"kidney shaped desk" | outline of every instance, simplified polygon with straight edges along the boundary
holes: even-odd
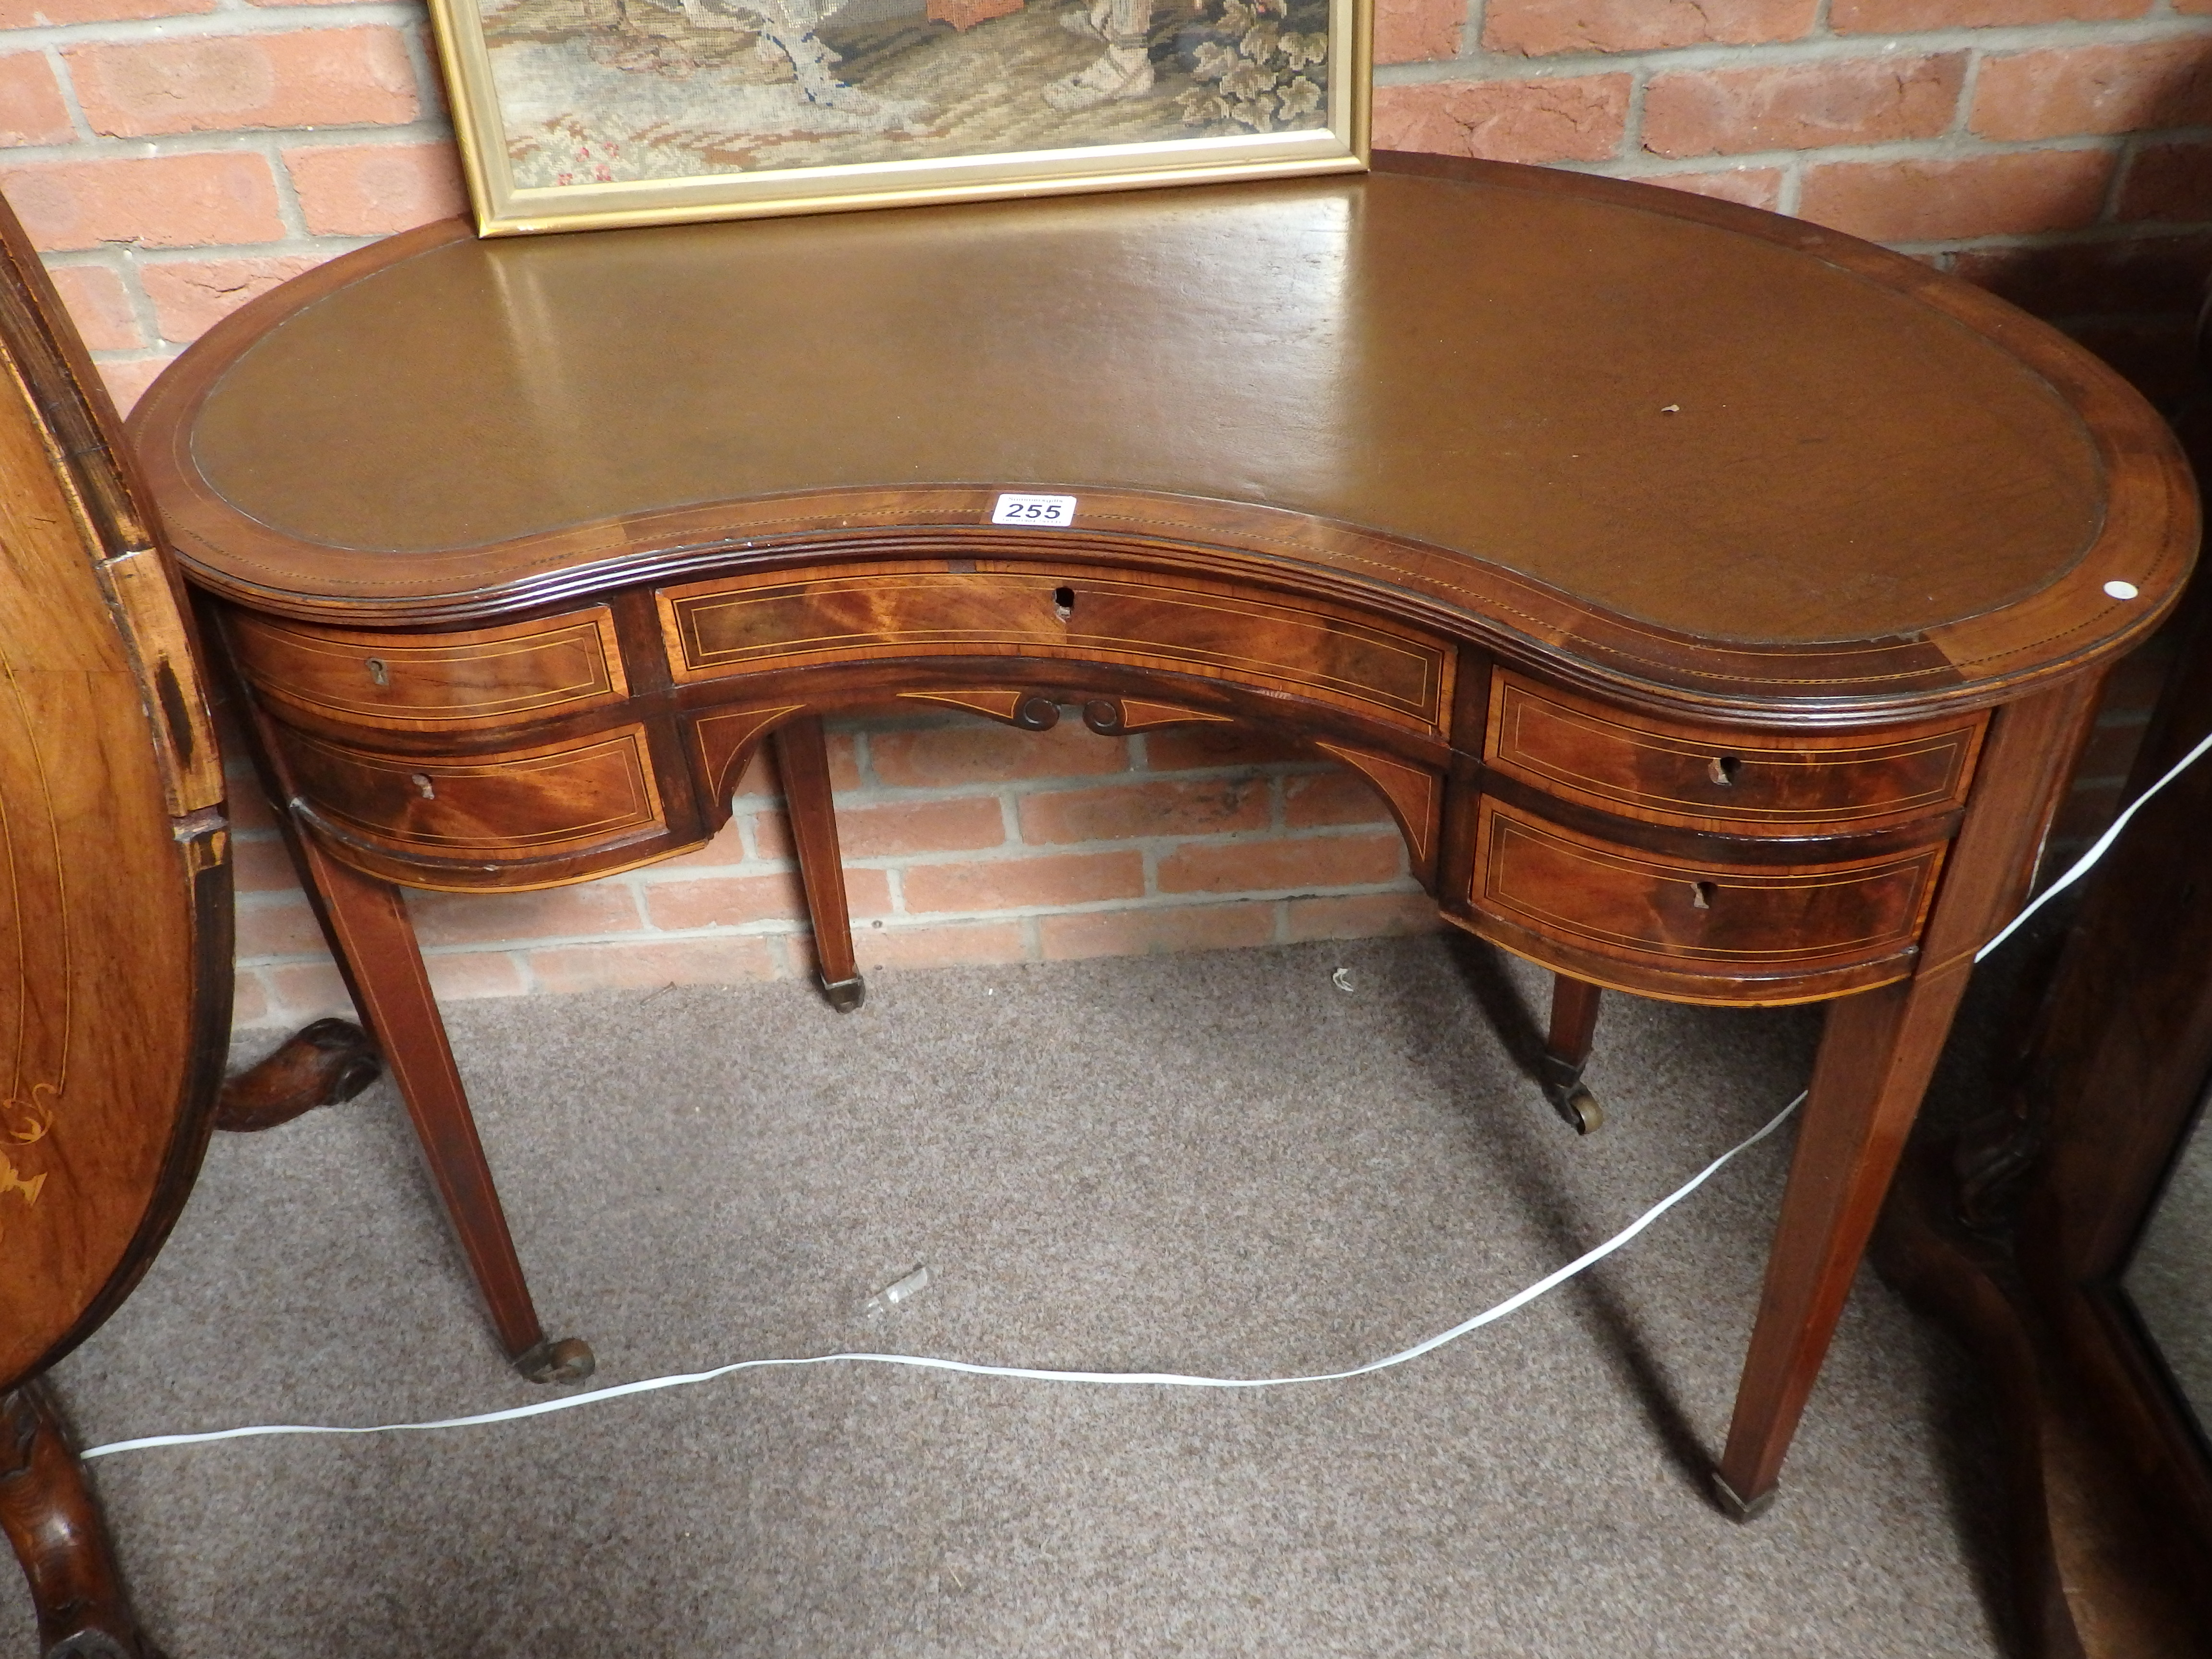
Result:
[[[1233,720],[1292,737],[1363,773],[1388,801],[1443,917],[1555,971],[1553,1096],[1570,1108],[1599,988],[1737,1006],[1832,999],[1717,1487],[1738,1514],[1766,1501],[1977,949],[2021,901],[2106,667],[2169,608],[2195,554],[2195,496],[2166,428],[2124,382],[2064,338],[1981,292],[1846,236],[1685,194],[1534,169],[1384,156],[1374,174],[487,241],[450,222],[381,242],[286,283],[215,328],[155,384],[134,422],[161,507],[248,698],[260,759],[340,963],[392,1065],[507,1350],[536,1376],[579,1375],[589,1351],[543,1338],[395,884],[474,892],[578,881],[697,848],[726,820],[738,771],[769,740],[786,785],[824,982],[841,1006],[859,999],[819,716],[901,698],[1042,729],[1069,708],[1107,734]]]

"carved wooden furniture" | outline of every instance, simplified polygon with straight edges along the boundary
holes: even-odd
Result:
[[[221,1078],[231,1014],[231,885],[222,775],[179,584],[123,459],[112,410],[27,240],[0,203],[0,1523],[27,1576],[50,1659],[136,1659],[154,1654],[133,1621],[100,1521],[42,1374],[119,1306],[157,1252],[191,1186],[210,1128],[284,1115],[359,1090],[376,1072],[357,1028],[331,1021],[228,1086]]]
[[[1984,294],[1845,236],[1686,194],[1510,167],[1385,156],[1370,176],[477,243],[456,222],[400,236],[295,279],[211,331],[147,395],[134,425],[185,563],[250,698],[266,778],[362,1011],[398,1076],[508,1352],[550,1364],[394,883],[476,892],[578,880],[698,847],[726,817],[737,771],[764,741],[781,762],[825,983],[844,1005],[860,998],[819,724],[824,710],[902,698],[1042,729],[1072,708],[1103,733],[1235,719],[1297,738],[1363,773],[1397,815],[1413,870],[1450,921],[1563,974],[1550,1092],[1573,1117],[1598,987],[1728,1005],[1833,999],[1718,1486],[1739,1514],[1767,1500],[1972,960],[2023,894],[2105,668],[2165,613],[2196,548],[2192,486],[2164,428],[2122,381],[2062,337]],[[1009,491],[1073,498],[1069,523],[1000,522]]]

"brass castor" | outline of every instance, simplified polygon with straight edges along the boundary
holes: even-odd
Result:
[[[823,988],[834,1010],[842,1013],[848,1013],[858,1010],[865,1004],[866,991],[865,978],[856,974],[851,978],[837,981],[822,981]]]
[[[1771,1486],[1757,1499],[1746,1503],[1734,1490],[1718,1471],[1714,1470],[1710,1478],[1712,1494],[1718,1506],[1728,1517],[1740,1523],[1748,1523],[1757,1520],[1771,1508],[1778,1494],[1778,1487]]]
[[[536,1383],[555,1384],[580,1382],[589,1378],[596,1370],[596,1359],[588,1344],[580,1338],[542,1340],[514,1359],[515,1369],[526,1379]]]
[[[1603,1126],[1605,1116],[1601,1104],[1588,1087],[1578,1083],[1554,1095],[1553,1103],[1562,1119],[1581,1136],[1593,1133]]]
[[[1583,1081],[1587,1049],[1584,1046],[1582,1059],[1571,1060],[1556,1052],[1547,1051],[1540,1057],[1536,1078],[1545,1096],[1565,1122],[1583,1136],[1595,1132],[1604,1124],[1604,1110],[1596,1097]]]

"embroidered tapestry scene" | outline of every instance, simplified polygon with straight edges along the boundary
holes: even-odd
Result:
[[[771,169],[859,165],[1318,129],[1327,125],[1331,0],[483,0],[482,22],[514,185],[523,189],[672,179]]]

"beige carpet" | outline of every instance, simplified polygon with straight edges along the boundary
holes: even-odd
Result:
[[[1945,1343],[1863,1274],[1770,1516],[1739,1528],[1705,1501],[1702,1468],[1723,1432],[1788,1149],[1786,1134],[1755,1150],[1619,1256],[1551,1297],[1409,1367],[1349,1383],[1258,1394],[1087,1389],[853,1367],[767,1372],[510,1425],[434,1435],[265,1440],[117,1456],[95,1469],[143,1615],[175,1659],[284,1655],[608,1659],[612,1656],[1380,1655],[1989,1656],[2002,1590],[1986,1407]],[[1424,939],[878,976],[866,1010],[842,1018],[793,984],[460,1005],[453,1034],[540,1306],[554,1332],[588,1337],[608,1382],[749,1357],[861,1346],[1058,1367],[1263,1374],[1334,1369],[1396,1349],[1488,1305],[1607,1236],[1771,1114],[1802,1084],[1815,1017],[1609,1002],[1593,1073],[1613,1121],[1587,1141],[1561,1127],[1510,1059],[1537,978],[1457,941]],[[361,1423],[457,1413],[544,1397],[504,1370],[426,1190],[396,1100],[386,1089],[260,1137],[222,1136],[173,1242],[128,1306],[57,1375],[84,1441],[273,1421]],[[925,1263],[928,1290],[890,1314],[863,1313],[869,1295]],[[0,1628],[29,1652],[28,1606],[16,1589]]]

